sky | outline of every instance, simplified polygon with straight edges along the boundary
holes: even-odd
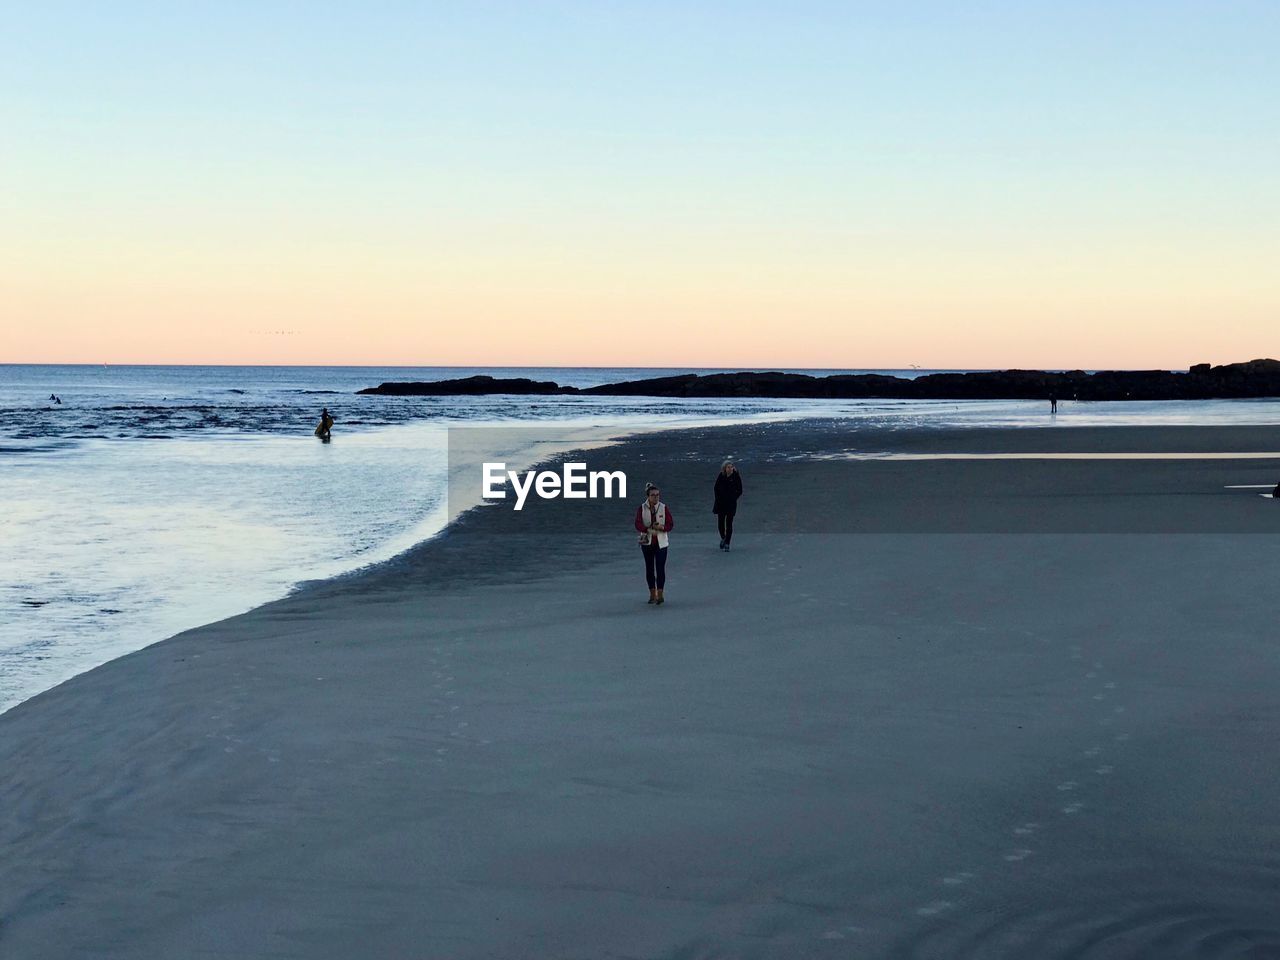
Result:
[[[185,3],[49,3],[6,4],[0,42],[0,362],[813,367],[1181,367],[1280,355],[1280,2],[1255,2],[719,3],[715,2]]]

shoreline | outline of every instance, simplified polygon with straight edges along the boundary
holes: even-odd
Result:
[[[469,501],[460,509],[439,509],[369,552],[316,562],[317,570],[283,584],[280,594],[264,596],[260,590],[248,589],[249,598],[220,614],[198,619],[174,617],[165,620],[161,630],[147,634],[155,637],[143,646],[159,643],[179,633],[247,612],[259,606],[289,597],[304,585],[357,574],[377,566],[442,535],[459,513],[476,505]],[[582,425],[577,423],[547,425],[520,421],[484,424],[483,429],[509,429],[518,434],[550,431],[558,435],[554,442],[541,441],[537,451],[525,451],[526,457],[518,464],[519,469],[536,466],[542,457],[607,444],[614,440],[653,432],[827,419],[827,415],[805,410],[790,410],[737,417],[731,415],[701,424],[664,423],[654,426],[626,423]],[[143,648],[133,644],[123,645],[115,643],[105,648],[112,651],[106,660],[97,656],[77,658],[73,673],[58,672],[52,683],[43,677],[40,686],[11,701],[0,701],[0,714],[52,687],[111,660]],[[457,424],[463,430],[477,429],[473,424]],[[573,439],[559,437],[567,431]]]
[[[1248,858],[1279,825],[1269,800],[1280,776],[1261,763],[1279,729],[1277,670],[1267,652],[1270,540],[1231,531],[1280,532],[1280,518],[1262,501],[1223,490],[1275,472],[1265,461],[1003,463],[819,461],[813,455],[883,447],[935,454],[965,443],[1007,453],[1031,446],[1265,450],[1271,427],[900,430],[793,421],[648,433],[621,441],[610,454],[640,484],[654,471],[676,516],[667,607],[647,608],[626,509],[603,503],[575,513],[558,501],[520,518],[488,506],[465,514],[444,533],[373,569],[315,583],[247,613],[185,632],[80,675],[0,715],[0,798],[12,814],[0,828],[0,949],[10,956],[567,956],[708,954],[891,957],[929,949],[947,956],[1002,956],[990,925],[1007,915],[1015,933],[1048,938],[1042,956],[1068,956],[1072,933],[1106,921],[1140,939],[1151,912],[1279,938],[1262,895],[1270,866]],[[724,454],[742,461],[747,492],[732,554],[716,551],[708,486]],[[1073,923],[1052,925],[1065,896]]]
[[[131,644],[122,650],[119,644],[102,645],[103,652],[112,651],[106,659],[99,658],[95,649],[93,657],[77,657],[72,674],[56,673],[57,679],[11,701],[0,699],[0,715],[47,690],[92,669],[190,630],[249,612],[265,604],[288,598],[306,585],[358,574],[376,567],[444,534],[459,514],[476,505],[467,501],[456,509],[446,506],[432,510],[420,520],[380,545],[362,553],[313,561],[314,570],[285,583],[280,594],[263,596],[263,592],[243,584],[238,606],[222,614],[199,620],[175,616],[164,621],[163,632],[150,634],[156,637],[141,646]],[[486,423],[478,429],[513,431],[518,441],[524,434],[553,433],[557,439],[540,441],[528,450],[519,450],[519,469],[531,467],[542,460],[576,450],[605,446],[613,440],[667,427],[648,428],[629,424],[523,423],[516,421],[509,423]],[[441,477],[442,486],[450,486],[447,470]],[[475,425],[466,425],[464,429],[477,429]],[[732,418],[727,418],[726,425],[733,424]],[[175,442],[190,442],[186,437]],[[446,434],[455,427],[445,427]]]

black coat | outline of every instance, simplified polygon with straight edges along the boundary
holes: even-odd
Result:
[[[741,476],[739,471],[735,470],[731,476],[726,476],[722,471],[718,474],[714,488],[715,497],[713,509],[713,513],[731,516],[735,516],[737,502],[743,491]]]

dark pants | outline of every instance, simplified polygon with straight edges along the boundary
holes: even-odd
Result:
[[[667,547],[658,547],[656,541],[647,545],[640,545],[645,560],[646,580],[650,589],[663,589],[665,584],[665,567],[668,551]]]
[[[734,516],[731,514],[717,513],[719,534],[722,540],[726,544],[730,544],[732,537]]]

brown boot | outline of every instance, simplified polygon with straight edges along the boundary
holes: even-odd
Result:
[[[657,602],[658,595],[656,590],[654,588],[650,588],[649,593],[649,598],[648,603],[653,604]]]
[[[656,604],[660,605],[664,603],[663,589],[658,589],[656,592]]]

